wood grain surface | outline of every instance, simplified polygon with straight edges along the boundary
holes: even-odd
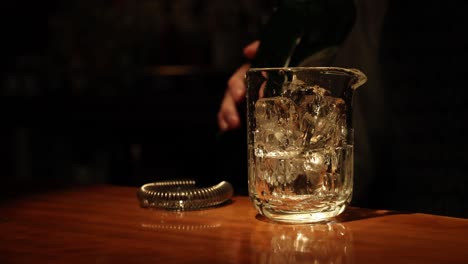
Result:
[[[180,212],[141,208],[136,197],[137,188],[102,185],[54,191],[26,196],[0,204],[0,263],[318,263],[468,263],[468,219],[462,219],[422,214],[415,214],[354,208],[349,208],[340,216],[332,222],[324,224],[311,224],[291,225],[271,222],[258,215],[247,197],[236,196],[228,203],[222,206],[203,210]]]

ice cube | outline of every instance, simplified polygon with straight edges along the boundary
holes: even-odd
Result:
[[[345,108],[345,103],[343,99],[329,96],[324,96],[320,94],[304,96],[298,108],[299,115],[301,116],[300,129],[303,136],[299,137],[303,140],[302,144],[307,147],[314,148],[336,147],[342,142],[343,136],[342,132],[346,131]]]
[[[317,85],[309,86],[303,82],[299,81],[294,81],[286,84],[283,88],[282,96],[290,98],[294,102],[298,105],[304,100],[310,99],[309,96],[314,96],[314,98],[322,98],[331,94],[331,92]]]
[[[255,107],[256,129],[254,135],[254,141],[257,156],[280,156],[291,151],[297,151],[298,146],[294,145],[296,133],[293,133],[298,129],[297,125],[298,116],[295,104],[290,99],[283,97],[272,97],[270,98],[264,98],[257,101]]]

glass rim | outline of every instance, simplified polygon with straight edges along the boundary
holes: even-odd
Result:
[[[346,74],[350,76],[355,78],[351,87],[353,90],[367,82],[367,76],[360,70],[356,68],[351,68],[332,66],[296,66],[292,67],[252,67],[248,69],[246,75],[250,72],[271,71],[280,71],[280,70],[292,72],[307,71],[313,71],[320,72],[326,74]]]
[[[352,73],[358,73],[363,74],[359,69],[353,68],[342,67],[332,66],[294,66],[292,67],[252,67],[247,70],[250,71],[262,71],[269,70],[267,71],[276,70],[296,71],[303,70],[331,70],[342,71]]]

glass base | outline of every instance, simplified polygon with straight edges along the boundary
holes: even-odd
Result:
[[[338,216],[340,214],[345,210],[346,206],[345,204],[341,204],[333,207],[326,210],[320,211],[305,211],[295,212],[281,210],[277,210],[272,208],[255,206],[259,213],[271,220],[274,221],[286,223],[310,223],[327,222],[332,221],[334,217]]]

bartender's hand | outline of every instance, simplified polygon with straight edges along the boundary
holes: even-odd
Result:
[[[240,117],[236,106],[245,99],[246,90],[245,81],[245,75],[251,64],[246,63],[236,70],[233,74],[228,81],[227,86],[224,97],[221,104],[218,114],[218,125],[221,131],[225,131],[235,129],[240,126]],[[259,41],[254,41],[245,47],[243,51],[244,56],[248,59],[253,59],[255,56],[260,43]]]

